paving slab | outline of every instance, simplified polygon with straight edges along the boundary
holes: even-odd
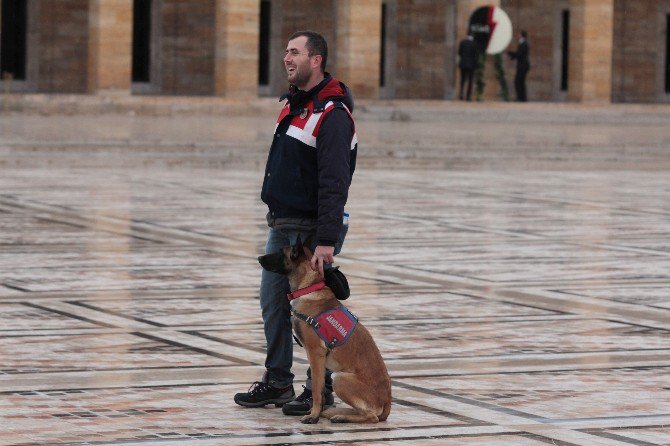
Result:
[[[375,337],[391,374],[394,400],[388,421],[375,425],[302,424],[275,408],[242,409],[231,398],[262,376],[265,346],[257,290],[261,272],[255,258],[262,252],[267,230],[259,190],[277,102],[266,98],[250,104],[205,98],[108,98],[34,95],[5,97],[0,123],[0,445],[265,445],[269,444],[452,445],[670,445],[670,120],[670,107],[533,104],[466,104],[432,101],[361,102],[356,112],[361,151],[348,205],[351,227],[338,262],[353,291],[347,304]],[[295,346],[296,390],[303,384],[307,361],[305,351]]]

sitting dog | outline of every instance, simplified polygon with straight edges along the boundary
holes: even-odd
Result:
[[[336,423],[357,422],[375,423],[387,419],[391,408],[391,382],[383,359],[370,333],[338,300],[331,289],[326,286],[319,274],[311,269],[310,262],[312,254],[308,248],[304,248],[299,237],[295,247],[288,246],[276,253],[264,255],[258,258],[262,267],[271,272],[287,275],[292,292],[288,296],[291,304],[292,324],[297,340],[305,348],[311,369],[313,405],[310,413],[304,416],[301,421],[308,424],[316,423],[321,415]],[[334,407],[322,411],[323,393],[326,367],[333,371],[333,381],[335,394],[352,408]]]

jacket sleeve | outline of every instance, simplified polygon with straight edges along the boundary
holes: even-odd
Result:
[[[318,173],[318,213],[317,244],[327,246],[334,246],[338,240],[339,235],[342,228],[344,207],[346,203],[351,179],[350,167],[351,145],[354,133],[354,124],[351,117],[346,110],[336,107],[325,115],[316,140]]]

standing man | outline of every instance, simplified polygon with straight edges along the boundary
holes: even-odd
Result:
[[[467,80],[467,101],[471,101],[472,88],[474,73],[477,66],[479,53],[472,33],[469,33],[467,37],[460,42],[458,51],[459,59],[459,65],[461,77],[460,82],[460,90],[459,99],[463,101],[463,92],[464,86]]]
[[[310,31],[298,31],[291,36],[287,45],[284,63],[290,85],[288,93],[281,98],[287,100],[279,115],[266,166],[261,198],[268,206],[267,222],[270,228],[265,249],[265,254],[277,252],[286,245],[294,245],[298,237],[312,250],[311,268],[323,275],[323,268],[333,262],[341,247],[348,228],[343,222],[344,209],[355,165],[357,150],[357,138],[352,117],[353,101],[348,87],[325,71],[328,52],[326,40],[320,34]],[[304,392],[296,398],[292,385],[294,376],[291,371],[293,352],[292,327],[290,321],[290,305],[286,296],[290,291],[287,277],[262,269],[260,301],[267,345],[265,366],[266,370],[261,381],[254,382],[248,392],[235,394],[234,400],[238,404],[249,407],[261,407],[271,403],[281,407],[285,415],[305,415],[311,410],[312,402],[310,370]],[[334,404],[332,380],[327,370],[325,385],[324,408]]]
[[[517,51],[507,51],[512,60],[517,59],[516,73],[514,81],[517,98],[517,101],[522,102],[527,102],[526,85],[526,77],[530,68],[529,57],[529,48],[527,40],[527,32],[521,30]]]

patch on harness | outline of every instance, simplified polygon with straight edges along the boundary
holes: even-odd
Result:
[[[316,332],[324,341],[329,349],[341,346],[347,341],[353,332],[356,326],[358,321],[357,317],[350,312],[343,304],[339,308],[322,313],[318,315],[314,318],[319,324],[318,328],[313,327]]]

